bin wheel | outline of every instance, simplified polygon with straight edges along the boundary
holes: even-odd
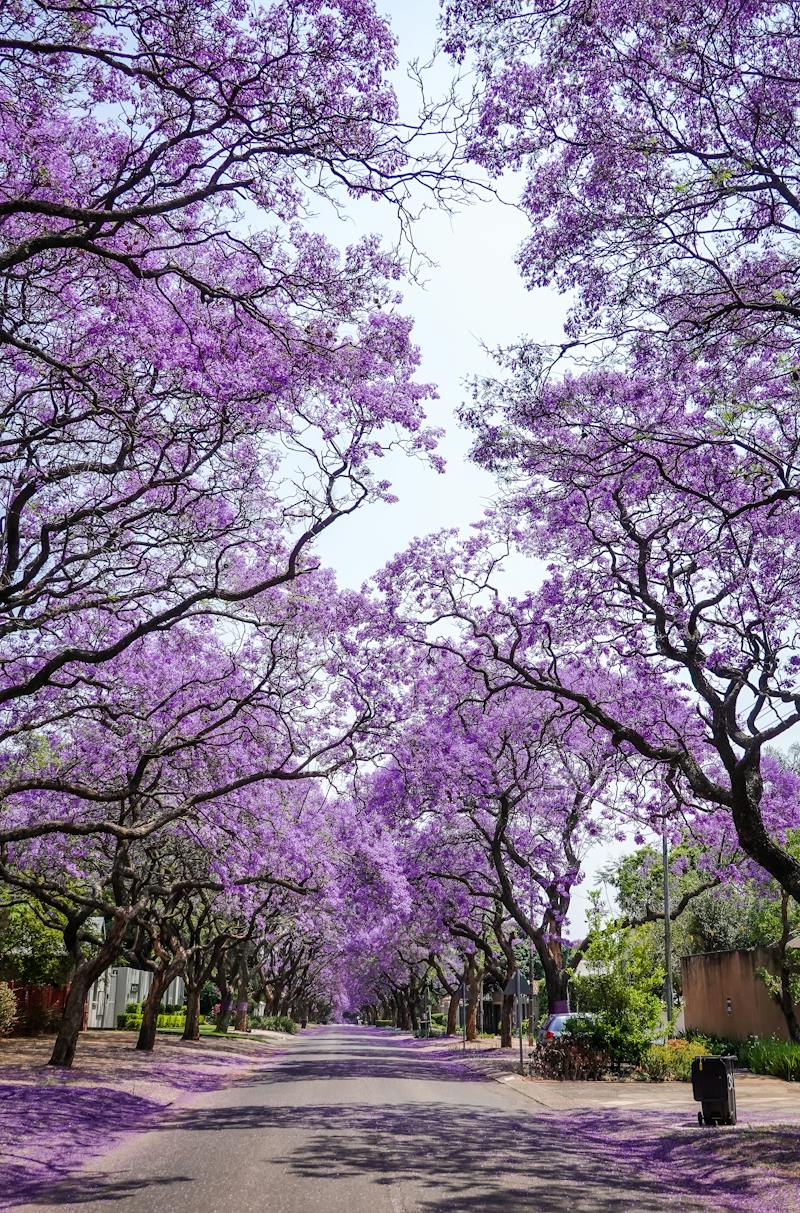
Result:
[[[698,1119],[698,1124],[703,1127],[704,1121],[703,1114],[699,1111],[697,1115]]]

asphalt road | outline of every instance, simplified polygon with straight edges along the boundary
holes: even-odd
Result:
[[[407,1213],[604,1213],[645,1212],[697,1207],[665,1199],[649,1176],[625,1173],[599,1149],[592,1153],[565,1116],[545,1114],[511,1086],[470,1076],[458,1060],[428,1057],[408,1039],[354,1027],[331,1027],[300,1036],[268,1068],[228,1088],[203,1097],[200,1105],[174,1113],[160,1128],[131,1139],[30,1209],[59,1213],[73,1208],[84,1213]]]

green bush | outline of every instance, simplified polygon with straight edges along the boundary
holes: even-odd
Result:
[[[269,1030],[293,1034],[297,1032],[297,1024],[288,1016],[280,1015],[274,1016],[266,1016],[264,1020],[264,1027]]]
[[[15,994],[7,983],[3,982],[0,985],[0,1036],[9,1035],[17,1019],[17,1003]]]
[[[685,1035],[685,1039],[702,1045],[707,1054],[718,1056],[732,1055],[739,1057],[740,1051],[743,1046],[743,1042],[707,1034],[689,1029]]]
[[[24,1023],[24,1030],[26,1035],[38,1035],[57,1031],[61,1023],[63,1012],[61,1007],[56,1005],[45,1008],[40,1007],[29,1011]]]
[[[574,1040],[587,1043],[609,1058],[611,1065],[617,1068],[624,1065],[640,1066],[651,1045],[654,1026],[654,1015],[649,1004],[644,1014],[635,1005],[612,1013],[603,1011],[595,1013],[594,1019],[576,1018],[567,1021],[566,1030]],[[657,1005],[655,1009],[656,1015],[660,1009]]]
[[[138,1031],[142,1027],[143,1013],[143,1004],[128,1004],[128,1009],[124,1015],[117,1015],[117,1027]],[[185,1025],[185,1010],[178,1013],[158,1013],[156,1025],[158,1029],[183,1029]]]
[[[599,1080],[610,1068],[611,1060],[608,1054],[588,1040],[580,1040],[571,1036],[563,1035],[543,1042],[532,1056],[531,1067],[532,1072],[543,1078],[562,1080]]]
[[[739,1060],[754,1073],[768,1075],[790,1081],[800,1081],[800,1044],[772,1039],[751,1040],[739,1046]]]
[[[659,1045],[651,1045],[643,1057],[641,1064],[642,1070],[651,1081],[690,1081],[692,1061],[695,1057],[707,1055],[708,1051],[701,1042],[682,1039],[673,1039]]]
[[[297,1030],[297,1024],[288,1016],[268,1016],[250,1016],[249,1021],[249,1027],[294,1034]]]
[[[158,1015],[157,1022],[157,1027],[165,1029],[183,1029],[185,1026],[185,1012],[179,1013],[162,1013]]]

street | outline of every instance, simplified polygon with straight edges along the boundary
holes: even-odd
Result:
[[[411,1039],[357,1027],[328,1027],[297,1037],[269,1067],[227,1088],[201,1097],[194,1106],[166,1116],[162,1127],[129,1139],[73,1179],[54,1187],[28,1210],[80,1209],[84,1213],[265,1213],[390,1213],[474,1211],[481,1213],[531,1209],[543,1213],[650,1210],[728,1207],[721,1198],[712,1205],[687,1200],[671,1185],[668,1199],[661,1176],[641,1166],[634,1149],[622,1170],[619,1156],[628,1154],[625,1114],[590,1108],[575,1116],[549,1113],[509,1085],[470,1076],[457,1056],[424,1054]],[[695,1112],[687,1107],[687,1125]]]

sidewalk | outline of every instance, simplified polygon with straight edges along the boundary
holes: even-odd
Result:
[[[562,1112],[583,1109],[650,1110],[654,1112],[695,1107],[690,1083],[602,1080],[597,1082],[581,1081],[561,1081],[524,1077],[519,1074],[519,1046],[516,1038],[512,1049],[500,1050],[498,1038],[468,1042],[465,1051],[460,1037],[419,1040],[420,1049],[430,1052],[446,1050],[449,1055],[460,1058],[474,1072],[496,1081],[512,1084],[517,1091],[540,1106],[542,1111]],[[737,1073],[735,1078],[739,1124],[744,1126],[774,1124],[800,1126],[800,1084],[766,1076]],[[526,1039],[523,1045],[524,1057],[527,1064],[529,1050]]]

